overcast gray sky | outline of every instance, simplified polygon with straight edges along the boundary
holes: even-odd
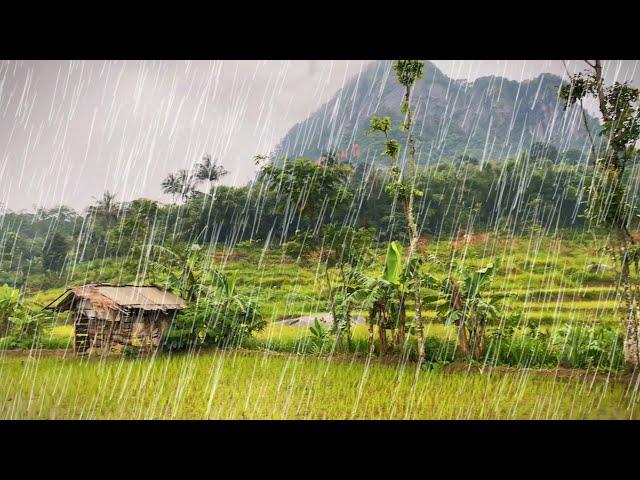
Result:
[[[0,204],[13,210],[31,209],[36,205],[52,206],[63,203],[79,210],[87,206],[106,189],[116,192],[119,200],[129,200],[140,196],[167,201],[160,191],[160,182],[169,172],[192,165],[207,151],[231,172],[222,183],[241,185],[254,176],[253,156],[258,153],[269,153],[292,125],[303,120],[330,98],[370,61],[224,61],[0,61]],[[449,61],[435,60],[435,64],[453,78],[470,79],[493,74],[516,80],[532,78],[545,71],[565,75],[561,61]],[[605,64],[607,79],[638,79],[637,61],[613,61]],[[583,69],[582,61],[568,61],[570,71]]]

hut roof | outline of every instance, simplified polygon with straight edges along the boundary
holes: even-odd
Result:
[[[124,310],[130,308],[152,311],[158,310],[163,311],[183,309],[187,306],[186,302],[180,297],[172,293],[154,286],[119,285],[103,284],[90,284],[67,289],[64,293],[51,302],[46,308],[58,311],[70,310],[78,299],[86,299],[95,307],[102,309]]]

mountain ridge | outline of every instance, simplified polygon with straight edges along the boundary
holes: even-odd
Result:
[[[529,149],[532,142],[543,141],[552,144],[561,151],[573,148],[586,151],[587,134],[578,107],[563,111],[557,91],[563,80],[555,74],[542,73],[535,78],[519,81],[493,75],[483,76],[471,81],[450,78],[431,62],[425,61],[425,75],[414,87],[412,94],[415,124],[414,133],[417,141],[420,164],[444,160],[451,160],[464,154],[481,159],[503,159],[515,156]],[[271,154],[274,159],[305,157],[315,159],[330,151],[337,153],[340,158],[358,162],[374,158],[381,163],[382,138],[366,134],[370,118],[375,115],[392,117],[395,138],[402,140],[406,134],[397,131],[403,116],[399,113],[404,89],[398,83],[392,70],[392,61],[384,60],[373,63],[348,82],[328,101],[308,117],[291,128]],[[600,123],[588,113],[588,121],[593,131]]]

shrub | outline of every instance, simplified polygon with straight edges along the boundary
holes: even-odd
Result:
[[[0,287],[0,338],[8,334],[10,327],[10,319],[20,310],[21,306],[20,292],[17,290],[12,288],[6,284]]]
[[[594,368],[617,371],[623,367],[622,340],[622,333],[609,325],[588,326],[584,325],[565,325],[549,335],[536,328],[529,327],[523,331],[507,327],[493,331],[490,336],[485,362],[490,364],[520,367],[554,368],[558,366],[583,369]]]
[[[297,230],[290,241],[283,243],[282,247],[285,255],[294,259],[306,261],[317,246],[315,239],[310,232]]]
[[[254,332],[264,327],[265,323],[262,318],[258,305],[251,299],[236,295],[230,297],[220,296],[202,297],[197,301],[188,306],[184,311],[177,315],[165,335],[163,343],[164,347],[170,350],[181,350],[197,346],[214,346],[225,347],[238,346],[243,340]]]
[[[444,363],[454,362],[457,348],[456,343],[453,341],[432,336],[424,338],[425,354],[425,360],[426,362],[438,364]]]

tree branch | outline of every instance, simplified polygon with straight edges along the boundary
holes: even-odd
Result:
[[[595,161],[597,157],[595,148],[595,144],[590,128],[588,124],[588,120],[586,114],[583,104],[582,99],[580,99],[579,102],[582,115],[583,122],[589,139],[591,150],[593,156]],[[570,81],[572,77],[569,71],[565,60],[562,60],[563,65],[566,73]],[[585,61],[586,63],[590,63],[586,60]]]

